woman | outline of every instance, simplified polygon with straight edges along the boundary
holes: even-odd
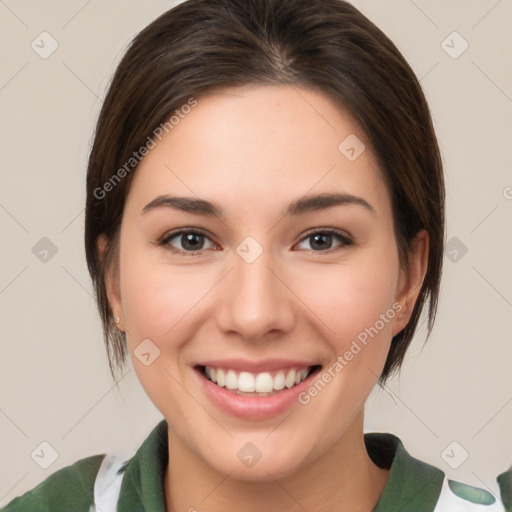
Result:
[[[141,384],[164,417],[131,460],[97,454],[58,471],[30,493],[14,500],[5,511],[216,511],[235,506],[240,510],[435,511],[503,511],[505,506],[486,491],[448,480],[441,470],[410,457],[398,438],[385,433],[363,434],[364,403],[375,384],[382,383],[399,368],[425,307],[431,330],[438,300],[444,237],[444,187],[441,160],[426,100],[411,69],[391,41],[353,6],[339,0],[189,0],[161,16],[136,37],[118,67],[100,115],[88,166],[85,244],[114,378],[129,354]],[[510,486],[510,473],[498,477],[503,490]]]

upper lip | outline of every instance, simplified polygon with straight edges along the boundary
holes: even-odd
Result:
[[[307,368],[318,364],[310,361],[304,361],[284,359],[267,359],[259,361],[240,359],[231,359],[222,359],[210,360],[198,362],[195,366],[206,366],[214,368],[220,368],[231,369],[239,371],[246,371],[252,373],[268,372],[282,369],[301,368]]]

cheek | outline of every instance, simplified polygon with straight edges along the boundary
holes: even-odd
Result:
[[[130,240],[131,233],[127,233],[124,246],[121,251],[120,265],[121,275],[121,299],[129,349],[132,354],[143,339],[150,339],[162,352],[175,353],[176,357],[166,361],[176,369],[182,352],[178,350],[190,340],[201,326],[200,322],[208,305],[207,297],[218,277],[213,270],[209,272],[196,265],[172,265],[167,263],[165,250],[146,246],[138,239]],[[163,364],[163,358],[156,362]]]
[[[187,322],[183,321],[196,303],[205,292],[206,284],[203,279],[200,283],[198,273],[173,271],[170,267],[160,264],[152,265],[141,261],[137,266],[137,259],[132,257],[130,263],[125,266],[124,278],[121,284],[122,296],[126,327],[135,337],[143,337],[153,339],[157,344],[166,337],[168,341],[177,338],[177,334]]]
[[[194,333],[194,306],[204,294],[205,283],[201,284],[198,279],[197,272],[189,271],[192,267],[183,272],[155,260],[149,256],[151,252],[132,246],[132,250],[126,245],[126,252],[121,254],[121,296],[128,346],[134,369],[139,381],[154,404],[167,417],[186,418],[189,410],[184,405],[179,383],[183,380],[181,360],[182,354],[181,348]],[[148,358],[143,360],[148,352]]]
[[[336,265],[336,268],[331,268],[313,273],[296,281],[301,283],[300,288],[300,295],[315,314],[334,332],[356,334],[357,329],[364,329],[369,322],[372,326],[379,316],[391,308],[395,300],[395,293],[398,276],[398,269],[392,265],[383,266],[378,269],[372,266],[358,265]]]
[[[388,254],[380,252],[380,258],[373,256],[359,259],[350,264],[328,265],[318,268],[316,272],[303,272],[303,276],[295,281],[301,285],[297,293],[312,312],[309,316],[318,328],[322,330],[329,345],[332,359],[342,356],[344,365],[349,362],[342,372],[347,376],[373,380],[375,374],[379,374],[386,359],[392,337],[393,322],[396,317],[396,290],[399,274],[398,257],[391,246]],[[367,368],[373,369],[368,373]]]

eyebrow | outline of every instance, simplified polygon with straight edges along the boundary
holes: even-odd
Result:
[[[289,204],[283,216],[293,216],[326,209],[338,206],[356,205],[362,207],[375,215],[375,209],[364,199],[360,197],[345,193],[323,193],[319,194],[305,196]],[[220,205],[206,200],[189,197],[182,197],[167,195],[160,195],[145,206],[142,211],[142,215],[158,208],[164,207],[199,215],[214,216],[221,218],[225,217],[224,211]]]

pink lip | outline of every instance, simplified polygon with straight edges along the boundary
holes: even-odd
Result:
[[[214,368],[232,369],[239,371],[245,371],[253,373],[269,372],[283,369],[283,370],[295,368],[306,368],[314,365],[317,363],[293,360],[275,359],[267,359],[259,362],[251,360],[237,359],[223,359],[221,360],[213,360],[198,362],[196,366],[206,366]]]
[[[239,395],[220,387],[209,380],[202,374],[200,370],[196,369],[195,372],[199,379],[208,398],[220,409],[224,412],[243,419],[266,419],[274,417],[285,412],[298,402],[298,395],[309,387],[317,372],[311,375],[301,383],[290,388],[286,388],[271,396],[265,397],[252,397]],[[294,363],[298,366],[308,366],[301,363]],[[214,367],[221,362],[216,361]],[[226,365],[232,369],[233,366]]]

